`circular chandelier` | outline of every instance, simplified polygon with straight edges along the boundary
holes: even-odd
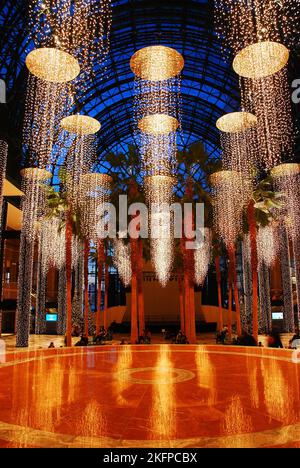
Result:
[[[300,172],[300,164],[296,163],[285,163],[277,166],[271,169],[271,176],[274,178],[279,178],[289,176],[295,176],[299,174]]]
[[[151,46],[141,49],[134,54],[131,59],[130,64],[131,69],[136,76],[144,80],[153,81],[161,81],[168,80],[180,74],[184,66],[184,60],[181,54],[174,49],[169,47],[158,45],[160,46]]]
[[[155,175],[151,176],[146,176],[144,179],[144,187],[146,192],[146,196],[149,204],[170,204],[171,202],[176,181],[175,177],[168,175]]]
[[[246,78],[257,79],[272,75],[278,72],[287,64],[289,57],[289,50],[281,43],[269,41],[265,41],[252,44],[246,47],[239,52],[238,52],[233,61],[233,69],[238,75]]]
[[[65,83],[73,80],[80,74],[80,67],[76,58],[64,51],[54,48],[49,48],[45,47],[36,49],[29,53],[26,58],[26,65],[31,74],[42,80],[57,83]]]
[[[52,176],[52,174],[48,171],[44,169],[36,168],[25,168],[20,171],[21,176],[25,179],[30,180],[39,181],[41,182],[49,180]]]
[[[216,127],[222,132],[227,133],[237,133],[242,132],[257,125],[257,118],[254,114],[247,112],[233,112],[225,115],[218,119],[216,123]]]
[[[140,120],[139,119],[138,126],[139,130],[146,134],[158,135],[167,134],[174,132],[178,129],[179,123],[177,119],[169,115],[163,114],[155,114],[146,116]]]
[[[61,127],[66,131],[73,134],[85,136],[83,135],[91,135],[95,134],[100,130],[101,126],[99,122],[95,119],[91,117],[77,114],[78,115],[72,115],[64,118],[61,122]]]

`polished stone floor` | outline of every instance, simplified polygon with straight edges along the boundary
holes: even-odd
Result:
[[[45,349],[22,351],[8,351],[0,366],[0,447],[274,447],[300,447],[300,365],[293,361],[292,351],[261,348],[246,348],[226,346],[187,346],[165,345],[141,346],[105,346],[107,347]]]

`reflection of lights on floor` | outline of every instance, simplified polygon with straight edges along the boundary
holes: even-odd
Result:
[[[299,444],[300,438],[300,413],[299,366],[292,363],[292,351],[251,348],[208,346],[126,346],[89,349],[63,349],[7,353],[6,362],[0,365],[0,446],[23,447],[154,447],[256,447]],[[88,354],[94,352],[93,361],[88,361]],[[117,359],[112,365],[111,358],[112,352]]]
[[[124,382],[129,382],[139,384],[155,384],[166,385],[172,383],[177,383],[187,381],[192,379],[196,376],[193,372],[183,369],[179,369],[168,367],[159,366],[157,367],[135,368],[133,369],[125,369],[115,374],[115,378]],[[144,377],[135,376],[135,374],[144,374],[151,374],[151,377]]]

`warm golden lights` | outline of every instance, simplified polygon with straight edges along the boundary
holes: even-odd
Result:
[[[287,63],[289,59],[289,50],[282,44],[275,42],[265,41],[267,42],[259,42],[248,46],[239,52],[236,56],[233,62],[233,68],[238,75],[248,78],[257,79],[265,77],[276,73],[282,69]]]
[[[138,127],[142,132],[146,134],[157,135],[162,135],[162,134],[166,135],[177,130],[179,126],[179,123],[177,119],[169,115],[163,114],[155,114],[153,115],[148,115],[141,119],[138,123]]]
[[[184,60],[181,54],[172,48],[158,45],[160,46],[151,46],[141,49],[135,53],[131,59],[130,64],[133,73],[140,79],[152,81],[161,81],[168,80],[180,74],[184,66]]]
[[[218,119],[216,123],[216,127],[221,131],[227,133],[235,133],[242,132],[257,125],[257,117],[249,112],[233,112],[225,115]]]
[[[43,80],[58,83],[63,83],[71,81],[79,75],[80,71],[80,67],[78,61],[73,56],[66,52],[55,48],[38,48],[29,53],[26,59],[26,64],[29,71],[35,76]]]
[[[61,121],[61,127],[67,132],[83,136],[84,135],[89,135],[96,134],[100,130],[101,126],[99,122],[95,119],[91,117],[85,115],[81,115],[77,114],[77,115],[68,116]]]

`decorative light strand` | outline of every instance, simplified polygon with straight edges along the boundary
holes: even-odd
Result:
[[[277,235],[277,228],[272,224],[264,227],[260,226],[257,232],[257,246],[258,260],[259,264],[264,263],[269,269],[273,265],[275,261],[278,254],[278,249],[279,247]]]
[[[286,332],[294,332],[294,321],[293,298],[293,294],[291,276],[291,269],[290,258],[289,243],[287,234],[285,226],[279,225],[278,231],[279,233],[280,248],[279,251],[280,255],[281,273],[282,283],[283,301],[284,323],[284,327]]]
[[[252,279],[251,266],[251,254],[250,235],[246,234],[243,239],[242,246],[243,277],[244,299],[243,304],[243,308],[241,308],[241,317],[242,329],[248,332],[248,333],[252,333],[252,284],[251,277]]]
[[[299,21],[299,0],[215,0],[215,16],[216,30],[218,35],[223,42],[223,49],[227,57],[231,54],[236,55],[243,49],[248,48],[241,57],[244,61],[249,70],[256,71],[261,74],[264,67],[266,74],[271,74],[278,70],[274,69],[274,63],[284,63],[284,58],[287,52],[282,52],[276,45],[284,44],[288,46],[293,44],[297,39],[297,32]],[[275,43],[275,47],[271,45]],[[249,46],[253,46],[252,50]]]
[[[290,93],[287,76],[287,71],[285,67],[280,72],[268,77],[253,80],[245,78],[240,79],[241,100],[243,109],[256,115],[258,121],[257,126],[257,138],[259,150],[257,154],[258,160],[262,168],[268,170],[281,162],[283,157],[288,158],[292,156],[294,142],[293,141],[294,135],[292,115]]]
[[[175,178],[168,176],[156,175],[146,177],[144,181],[144,186],[146,194],[146,199],[150,208],[150,212],[151,246],[151,255],[157,277],[162,285],[166,286],[168,280],[171,272],[174,254],[173,218],[169,208],[172,202]]]
[[[290,238],[295,239],[300,236],[299,232],[300,226],[300,164],[294,163],[289,163],[285,164],[282,164],[275,167],[271,170],[271,175],[273,178],[275,190],[283,195],[284,199],[284,203],[281,210],[281,221],[285,223]]]
[[[56,138],[60,121],[64,116],[67,110],[71,106],[70,91],[69,86],[64,84],[47,82],[39,79],[29,73],[27,84],[25,106],[25,110],[23,126],[23,152],[26,159],[26,162],[44,169],[49,167],[53,162],[53,145],[58,141]]]
[[[122,239],[115,239],[113,244],[114,248],[114,252],[113,261],[114,265],[117,270],[120,277],[125,287],[129,286],[131,282],[132,274],[131,259],[130,244],[125,244]]]
[[[80,203],[81,190],[80,189],[82,176],[88,173],[96,159],[96,132],[100,129],[99,124],[96,120],[86,116],[72,116],[72,118],[64,119],[61,123],[65,136],[68,141],[69,148],[65,163],[65,167],[67,172],[66,183],[69,202],[74,206],[78,206]]]
[[[112,183],[112,179],[108,174],[94,173],[90,173],[82,175],[80,182],[80,210],[81,214],[80,218],[82,231],[85,238],[97,243],[98,237],[98,225],[101,220],[101,216],[103,215],[103,205],[110,201],[110,196]]]
[[[206,229],[204,235],[204,239],[199,247],[195,249],[194,254],[195,284],[202,286],[206,277],[211,259],[211,237],[209,229]]]
[[[96,66],[101,64],[108,52],[109,48],[109,44],[111,23],[111,0],[59,0],[55,2],[51,0],[30,0],[29,5],[29,24],[30,36],[37,48],[40,48],[42,56],[48,48],[53,48],[59,57],[56,63],[60,63],[60,68],[63,72],[68,68],[63,63],[62,52],[69,54],[79,63],[81,71],[81,82],[82,84],[91,77]],[[44,67],[44,74],[49,76],[51,70],[50,65],[56,62],[50,62],[46,60],[46,55],[44,55],[41,60],[39,56],[40,67]]]
[[[222,159],[224,169],[238,172],[243,180],[248,179],[248,182],[252,180],[257,161],[258,149],[256,128],[257,124],[257,119],[255,115],[245,112],[234,112],[225,115],[218,119],[216,125],[220,132],[221,147],[223,156]],[[251,188],[251,184],[247,184],[248,188]]]
[[[37,234],[38,220],[44,214],[45,202],[45,194],[43,186],[49,179],[51,174],[44,170],[36,168],[29,168],[21,170],[22,179],[22,183],[21,187],[24,194],[22,201],[22,205],[23,221],[20,242],[19,265],[18,288],[17,310],[16,331],[16,346],[20,347],[24,347],[28,346],[31,308],[32,296],[31,298],[32,288],[33,262],[34,250],[34,246]]]
[[[248,199],[249,190],[244,190],[244,184],[241,183],[240,175],[235,171],[224,171],[215,172],[210,178],[210,181],[212,186],[213,198],[213,208],[215,230],[223,241],[228,249],[235,244],[236,239],[242,230],[242,220],[243,210]]]

